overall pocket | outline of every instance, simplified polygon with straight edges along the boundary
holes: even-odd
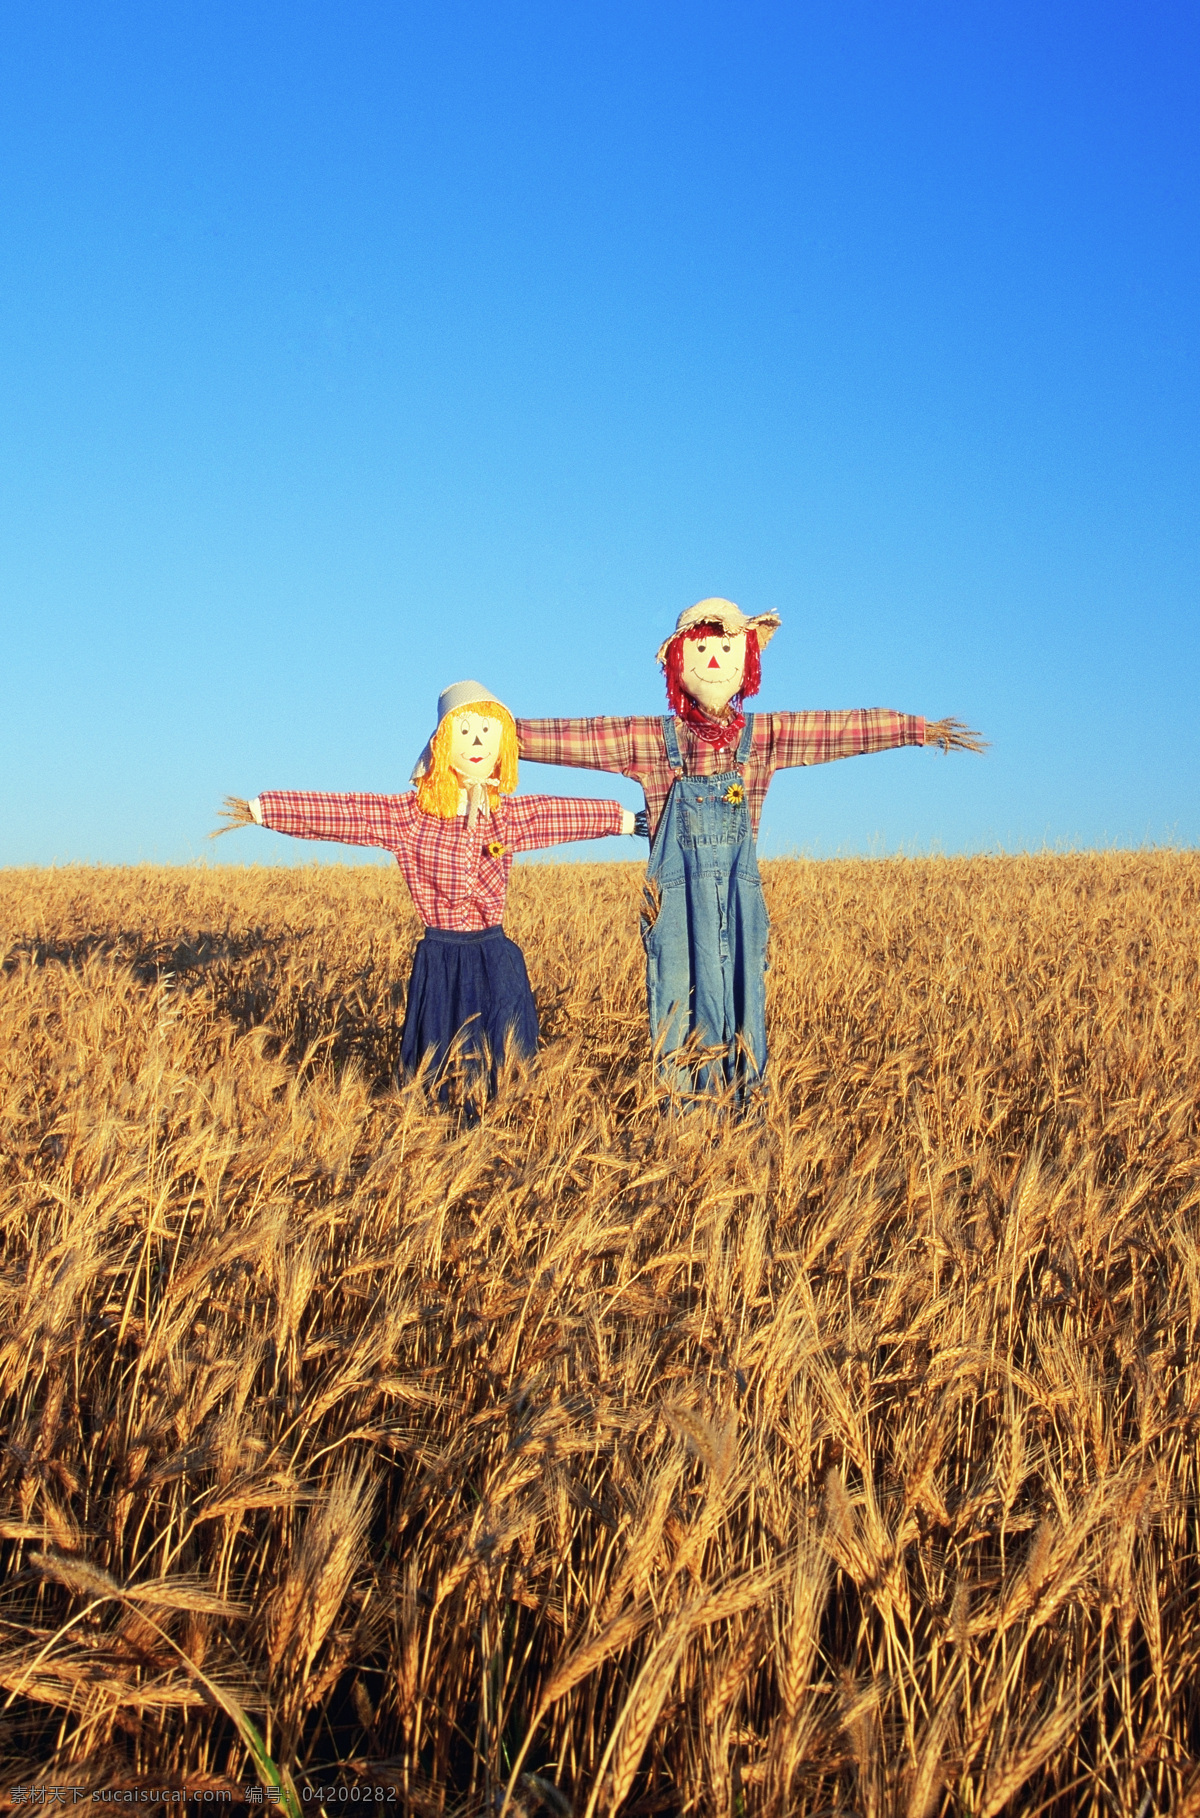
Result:
[[[740,845],[748,836],[748,825],[744,797],[739,796],[736,802],[727,801],[721,793],[702,793],[694,790],[684,795],[680,805],[678,836],[681,847],[693,850],[709,847],[727,848]]]

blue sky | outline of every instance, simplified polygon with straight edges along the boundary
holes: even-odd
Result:
[[[661,711],[654,650],[682,607],[711,592],[784,617],[764,662],[763,708],[877,705],[968,718],[994,741],[986,760],[908,750],[777,776],[764,815],[762,850],[819,853],[1200,841],[1197,299],[1200,295],[1200,13],[1194,5],[1003,3],[473,4],[8,0],[0,19],[0,582],[4,692],[0,755],[0,863],[214,859],[280,862],[350,855],[250,830],[207,845],[220,797],[269,787],[403,789],[443,684],[470,674],[527,714]],[[638,798],[632,784],[525,765],[521,787]],[[645,847],[609,841],[573,855],[634,857]]]

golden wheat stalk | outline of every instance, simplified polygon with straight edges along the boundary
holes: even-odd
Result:
[[[634,1607],[617,1614],[598,1634],[579,1644],[563,1658],[543,1686],[531,1721],[514,1761],[497,1817],[502,1818],[509,1809],[515,1787],[537,1730],[549,1709],[634,1640],[646,1626],[650,1613],[647,1609]]]
[[[628,1793],[672,1683],[687,1641],[700,1616],[696,1606],[682,1606],[649,1654],[635,1678],[597,1766],[595,1782],[583,1818],[592,1818],[602,1797],[608,1813],[617,1811]]]
[[[981,1818],[996,1818],[1039,1768],[1056,1756],[1067,1737],[1077,1726],[1079,1718],[1078,1702],[1066,1700],[1027,1735],[1019,1746],[1009,1751],[989,1774],[984,1784],[980,1806]]]

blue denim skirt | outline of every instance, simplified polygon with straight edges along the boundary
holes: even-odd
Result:
[[[428,927],[414,954],[401,1046],[401,1066],[410,1077],[426,1059],[441,1098],[447,1096],[447,1062],[461,1061],[466,1080],[477,1088],[485,1076],[489,1093],[495,1090],[497,1064],[509,1049],[525,1059],[535,1054],[539,1032],[537,1014],[521,949],[496,926],[479,931],[459,932]]]

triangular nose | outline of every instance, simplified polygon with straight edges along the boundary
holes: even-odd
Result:
[[[720,666],[718,659],[714,656],[710,661],[709,666],[710,668],[714,667],[719,668]]]

